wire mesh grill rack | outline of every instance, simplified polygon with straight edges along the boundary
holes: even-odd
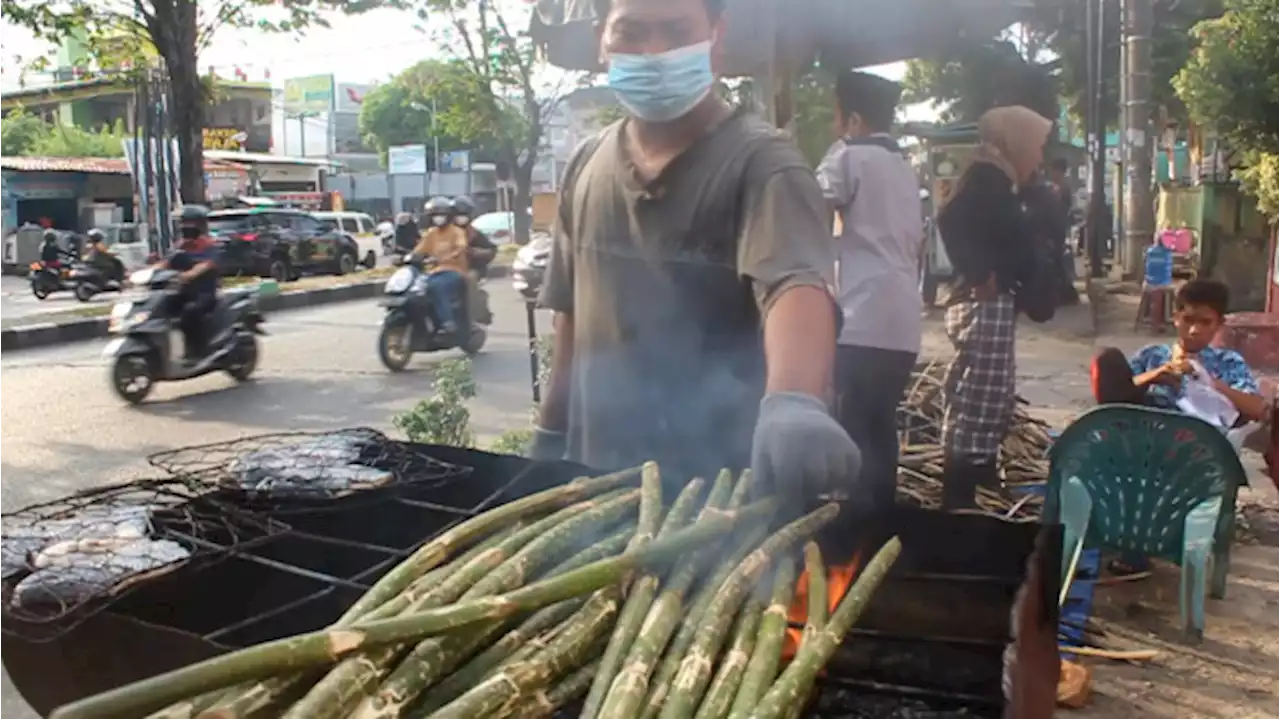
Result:
[[[201,488],[219,490],[259,505],[270,505],[276,502],[321,502],[359,494],[370,494],[399,487],[439,485],[470,472],[470,468],[444,462],[370,428],[355,428],[329,432],[296,432],[259,435],[225,442],[195,446],[157,453],[147,458],[153,467]]]
[[[188,483],[172,478],[141,480],[84,491],[65,498],[31,506],[4,516],[0,542],[3,557],[2,580],[4,631],[37,640],[46,640],[64,633],[117,600],[148,579],[160,576],[190,562],[216,559],[287,531],[288,525],[197,495]]]

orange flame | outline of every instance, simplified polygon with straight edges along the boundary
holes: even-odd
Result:
[[[828,613],[833,612],[850,587],[857,575],[861,565],[860,554],[856,555],[846,564],[829,566],[827,572],[827,585],[828,595],[827,599]],[[802,624],[807,620],[808,593],[809,585],[807,569],[799,576],[792,604],[787,612],[788,622]],[[782,651],[782,661],[788,661],[793,658],[801,643],[802,637],[802,630],[788,627]]]

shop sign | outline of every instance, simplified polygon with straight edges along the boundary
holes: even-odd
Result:
[[[203,147],[207,150],[222,150],[241,151],[248,139],[248,132],[235,128],[203,128]]]

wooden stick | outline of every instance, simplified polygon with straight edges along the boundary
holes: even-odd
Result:
[[[1124,661],[1141,661],[1152,660],[1159,656],[1159,652],[1154,650],[1113,650],[1085,647],[1058,645],[1061,652],[1084,656]]]

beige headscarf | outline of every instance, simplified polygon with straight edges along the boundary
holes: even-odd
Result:
[[[990,109],[981,116],[978,123],[979,136],[981,144],[973,156],[972,162],[983,162],[997,166],[1017,185],[1041,163],[1044,144],[1052,127],[1052,121],[1023,106],[1003,106]]]

